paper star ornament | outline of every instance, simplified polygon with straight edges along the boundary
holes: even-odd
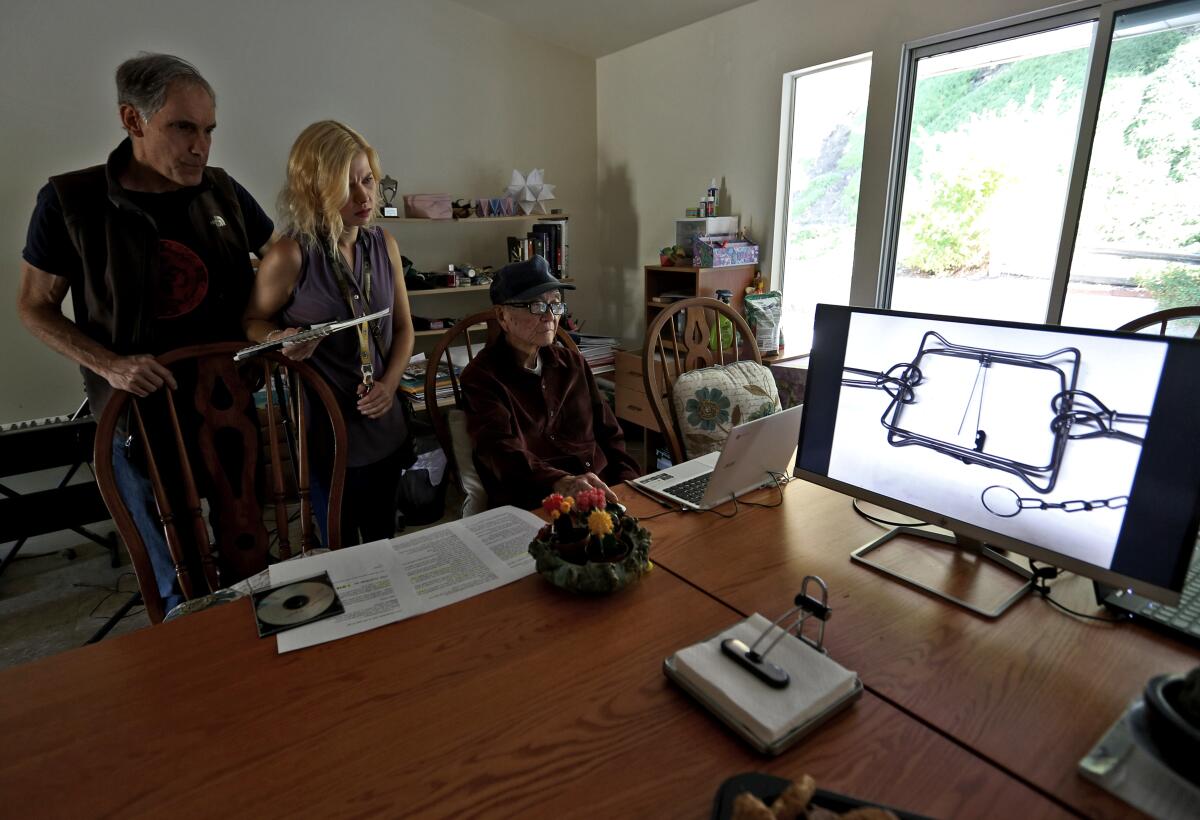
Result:
[[[554,190],[556,186],[544,182],[544,169],[533,169],[526,176],[514,169],[511,176],[511,181],[505,192],[509,196],[513,198],[524,214],[528,215],[536,211],[540,213],[549,213],[544,202],[555,199]]]

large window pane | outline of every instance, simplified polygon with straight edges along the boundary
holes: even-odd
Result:
[[[1045,321],[1095,22],[1088,21],[918,60],[891,305],[897,309],[1036,322]]]
[[[1134,318],[1163,308],[1200,304],[1200,1],[1189,1],[1127,12],[1116,16],[1062,320],[1063,324],[1115,328]]]
[[[789,352],[806,352],[811,346],[815,304],[820,303],[846,304],[849,300],[871,59],[869,55],[856,60],[795,74],[792,85],[792,133],[788,148],[786,241],[782,272],[784,300],[783,336]]]

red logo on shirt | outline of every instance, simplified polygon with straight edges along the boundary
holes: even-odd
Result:
[[[154,312],[157,319],[173,319],[188,314],[199,306],[207,294],[209,282],[207,269],[200,257],[188,247],[178,242],[164,239],[159,241],[159,276],[154,298]]]

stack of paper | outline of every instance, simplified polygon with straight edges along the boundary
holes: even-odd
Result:
[[[790,680],[784,689],[772,688],[721,651],[721,642],[728,638],[738,639],[750,647],[770,627],[772,632],[759,646],[761,652],[780,632],[765,618],[757,613],[713,638],[681,650],[668,660],[668,673],[716,714],[761,748],[775,752],[793,733],[817,724],[855,696],[862,689],[857,675],[793,635],[787,634],[771,650],[766,658],[788,672]]]
[[[403,375],[399,389],[414,406],[423,407],[425,399],[425,383],[428,360],[422,355],[411,360]],[[436,397],[439,403],[453,396],[453,392],[450,367],[443,361],[438,364],[436,386]],[[461,367],[455,364],[454,369],[455,378],[461,374]]]
[[[342,615],[292,629],[277,635],[278,652],[282,653],[352,635],[439,608],[520,579],[534,572],[534,562],[527,552],[528,545],[545,522],[528,512],[512,507],[501,507],[481,514],[400,537],[342,549],[272,565],[268,571],[272,587],[327,571],[346,610]]]
[[[618,339],[612,337],[573,333],[571,334],[584,358],[595,376],[615,370],[613,347],[619,343]]]

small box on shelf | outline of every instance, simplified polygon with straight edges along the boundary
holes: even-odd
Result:
[[[675,245],[686,249],[690,252],[693,248],[696,237],[711,235],[736,235],[739,229],[739,216],[723,216],[718,217],[683,218],[675,220]]]
[[[405,214],[406,218],[417,218],[450,220],[453,215],[450,194],[407,194],[403,196]]]
[[[724,235],[696,237],[693,257],[695,266],[709,268],[757,264],[759,256],[759,247],[755,244],[739,240],[733,236]]]

